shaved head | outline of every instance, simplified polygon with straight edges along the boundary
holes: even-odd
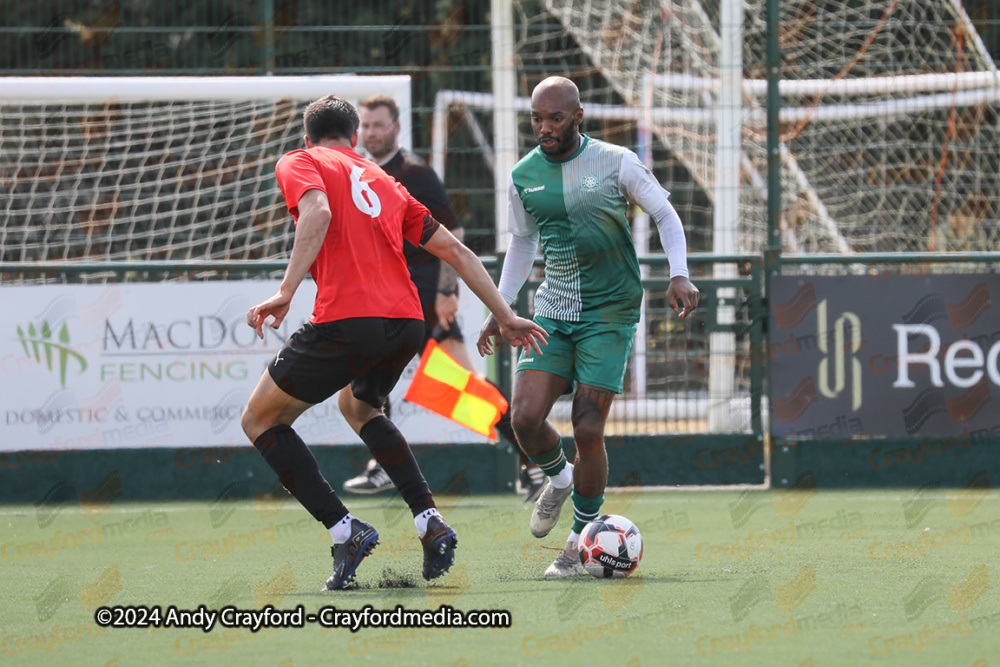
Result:
[[[570,157],[580,145],[579,125],[582,121],[583,113],[580,103],[579,89],[570,79],[559,76],[552,76],[543,80],[534,88],[531,98],[531,116],[532,128],[539,143],[540,150],[550,158],[561,160]]]
[[[580,99],[579,90],[575,83],[567,78],[559,76],[552,76],[545,79],[534,88],[531,99],[533,106],[538,98],[557,103],[564,103],[568,112],[580,107]]]

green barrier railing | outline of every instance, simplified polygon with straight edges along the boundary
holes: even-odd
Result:
[[[827,267],[839,274],[876,271],[907,273],[938,273],[948,270],[1000,271],[1000,252],[969,252],[965,253],[870,253],[851,255],[822,254],[779,257],[768,265],[762,255],[691,255],[689,259],[693,280],[702,294],[700,335],[723,331],[740,337],[748,366],[751,419],[750,433],[721,433],[655,432],[607,437],[612,486],[765,484],[765,422],[763,400],[769,368],[767,276],[779,272],[812,274]],[[985,471],[1000,479],[999,437],[974,439],[880,438],[876,436],[856,439],[847,444],[831,440],[772,441],[767,471],[775,488],[799,487],[807,483],[822,487],[855,486],[916,486],[945,483],[965,487]],[[156,280],[173,277],[220,279],[281,274],[285,261],[194,261],[190,262],[88,263],[0,264],[0,281],[7,282],[44,278],[77,281],[89,274],[119,275],[123,280]],[[931,447],[950,453],[935,458],[931,464],[903,466],[878,466],[872,462],[890,453]],[[500,385],[510,392],[512,354],[503,349],[496,357],[495,373]],[[527,315],[530,294],[541,282],[532,278],[521,292],[516,308]],[[654,275],[643,280],[648,295],[666,290],[668,278]],[[666,257],[641,257],[641,264],[653,274],[666,268]],[[721,278],[707,277],[718,264],[736,264],[737,276]],[[502,266],[502,256],[483,258],[486,267],[496,279]],[[720,322],[718,314],[720,307],[732,307],[737,314],[734,322]],[[682,327],[691,328],[697,324],[689,319]]]
[[[762,408],[766,358],[765,326],[768,309],[763,295],[764,273],[760,256],[691,254],[689,260],[693,281],[701,292],[702,329],[694,333],[698,335],[719,332],[735,334],[744,342],[742,356],[749,360],[750,432],[722,433],[690,432],[648,432],[608,437],[608,448],[612,471],[611,486],[648,486],[695,484],[705,485],[764,484],[766,479]],[[0,263],[0,279],[3,283],[40,279],[79,282],[89,275],[131,281],[150,281],[177,278],[193,278],[202,280],[246,278],[280,275],[286,265],[285,261],[199,261],[178,262],[140,262],[125,264],[98,262]],[[511,391],[511,355],[508,349],[495,356],[495,374],[503,390]],[[724,278],[700,277],[711,274],[713,266],[724,263],[735,264],[740,268],[736,276]],[[669,278],[655,276],[644,279],[644,287],[650,292],[665,291],[669,284]],[[652,273],[667,267],[666,257],[642,257],[640,263]],[[528,294],[541,283],[531,279],[522,291],[517,307],[520,313],[528,313]],[[483,262],[488,271],[498,280],[503,257],[486,257]],[[716,312],[725,305],[735,312],[735,322],[720,322]],[[683,326],[687,331],[698,325],[692,317]],[[467,332],[473,340],[478,332]]]

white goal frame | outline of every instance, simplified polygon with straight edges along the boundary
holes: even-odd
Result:
[[[328,94],[337,94],[355,105],[368,96],[381,93],[392,97],[400,106],[400,143],[408,150],[412,148],[412,114],[411,77],[407,75],[379,76],[324,75],[320,76],[256,77],[0,77],[0,103],[92,103],[113,100],[124,102],[258,100],[277,100],[285,98],[299,100],[313,100]]]
[[[309,103],[333,93],[356,105],[369,96],[383,93],[399,102],[400,145],[409,149],[413,143],[413,106],[410,76],[327,75],[283,77],[0,77],[0,181],[10,196],[3,211],[0,239],[7,263],[74,260],[124,262],[163,259],[175,261],[277,259],[292,243],[272,167],[284,152],[304,147],[302,113]]]

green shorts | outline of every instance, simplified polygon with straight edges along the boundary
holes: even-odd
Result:
[[[583,384],[622,393],[624,377],[636,330],[636,325],[596,322],[572,322],[537,316],[533,319],[548,332],[548,346],[542,346],[543,355],[539,356],[530,350],[522,350],[516,371],[529,370],[544,371],[567,379],[572,384]]]

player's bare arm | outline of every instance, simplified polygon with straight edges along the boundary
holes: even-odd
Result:
[[[667,300],[671,307],[678,316],[683,319],[687,317],[698,306],[700,294],[698,290],[686,276],[676,276],[671,279],[667,292]]]
[[[542,327],[531,321],[517,316],[503,299],[477,256],[442,225],[422,247],[453,267],[465,283],[483,302],[495,317],[498,324],[500,335],[512,345],[529,347],[538,354],[542,354],[540,345],[547,345],[546,339],[548,334]]]
[[[435,309],[439,326],[445,330],[449,330],[451,324],[456,318],[459,306],[458,292],[458,274],[451,265],[444,263],[440,267],[439,278],[435,303]],[[464,241],[464,230],[461,226],[449,231],[460,241]]]
[[[300,214],[296,228],[292,252],[284,277],[277,293],[265,301],[251,308],[247,314],[247,324],[256,330],[258,336],[263,338],[263,326],[269,315],[274,318],[270,325],[274,329],[278,328],[288,312],[292,298],[320,251],[328,229],[331,218],[331,212],[326,194],[319,189],[311,189],[302,196],[298,205]]]

